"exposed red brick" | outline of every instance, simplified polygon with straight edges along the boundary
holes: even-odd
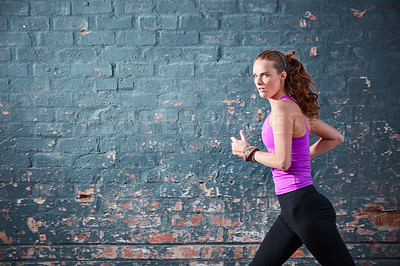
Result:
[[[13,242],[13,238],[11,236],[9,237],[7,236],[5,231],[1,231],[0,234],[0,240],[5,244],[11,244]]]
[[[364,210],[364,212],[376,212],[383,211],[383,209],[382,205],[376,204],[367,204],[364,206],[366,206]]]
[[[123,253],[123,258],[128,259],[142,259],[147,258],[145,255],[145,249],[139,248],[125,247]]]
[[[202,223],[203,219],[203,215],[198,215],[196,216],[192,216],[192,223],[194,226],[198,226],[201,221]]]
[[[116,259],[118,257],[117,253],[118,247],[108,247],[104,249],[102,249],[100,250],[96,257],[99,258]]]
[[[204,249],[204,257],[205,259],[209,259],[215,257],[222,258],[223,254],[224,248],[223,246],[205,246]]]
[[[133,209],[133,207],[127,204],[120,204],[120,207],[128,209],[131,209],[129,210]]]
[[[249,258],[253,258],[255,255],[259,247],[260,246],[249,246],[248,248]]]
[[[167,248],[167,251],[165,255],[165,258],[172,259],[193,259],[200,258],[200,253],[201,247],[197,246],[175,246],[177,247],[173,247]]]
[[[291,257],[292,258],[304,258],[305,256],[304,252],[302,250],[298,249]]]
[[[237,247],[234,252],[234,257],[235,259],[239,259],[243,258],[243,248],[239,247]]]
[[[215,217],[212,217],[212,220],[216,225],[221,226],[239,226],[243,224],[240,221],[236,222],[232,222],[231,220],[219,219]]]
[[[183,209],[182,202],[176,202],[174,208],[175,206],[175,210],[177,211],[181,211]]]
[[[163,234],[153,233],[150,238],[149,241],[151,243],[160,243],[173,242],[175,237],[174,234],[167,233]]]
[[[384,212],[377,215],[376,224],[379,226],[400,226],[400,213],[388,212]]]

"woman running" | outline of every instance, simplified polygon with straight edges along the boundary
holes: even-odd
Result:
[[[250,146],[242,129],[240,133],[241,140],[232,137],[232,150],[233,154],[244,158],[245,161],[258,162],[271,168],[276,192],[281,208],[281,213],[270,229],[258,250],[250,265],[254,266],[263,265],[282,265],[303,243],[321,265],[343,266],[355,265],[336,227],[336,215],[333,207],[329,200],[318,192],[313,185],[311,174],[310,159],[328,151],[344,141],[343,135],[333,128],[319,119],[318,95],[312,91],[310,87],[317,87],[299,60],[292,57],[294,51],[286,55],[278,51],[267,50],[258,55],[253,66],[254,81],[260,96],[269,100],[271,110],[262,127],[262,139],[269,152],[262,152],[256,147]],[[310,147],[309,142],[310,133],[321,138]]]

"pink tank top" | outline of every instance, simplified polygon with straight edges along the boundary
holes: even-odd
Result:
[[[292,140],[291,165],[287,171],[283,171],[275,168],[271,168],[275,187],[275,191],[278,196],[313,184],[311,173],[311,169],[309,143],[309,130],[306,123],[306,134],[301,137],[294,137]],[[262,129],[262,139],[269,152],[275,152],[275,147],[274,143],[273,130],[269,123],[270,113],[264,123]],[[281,99],[287,98],[295,102],[293,99],[288,96],[283,96]]]

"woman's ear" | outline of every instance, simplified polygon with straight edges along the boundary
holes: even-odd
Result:
[[[287,77],[287,73],[288,72],[284,71],[280,73],[280,79],[283,80]]]

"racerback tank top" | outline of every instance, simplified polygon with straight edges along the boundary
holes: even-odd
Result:
[[[275,168],[271,168],[275,187],[275,191],[278,196],[313,184],[311,173],[311,162],[309,146],[309,131],[306,121],[306,132],[304,136],[300,137],[292,137],[291,164],[288,170],[284,171]],[[262,129],[262,139],[269,152],[275,152],[273,130],[269,123],[270,113],[264,122]],[[293,99],[288,96],[283,96],[280,100],[287,98],[296,103]]]

